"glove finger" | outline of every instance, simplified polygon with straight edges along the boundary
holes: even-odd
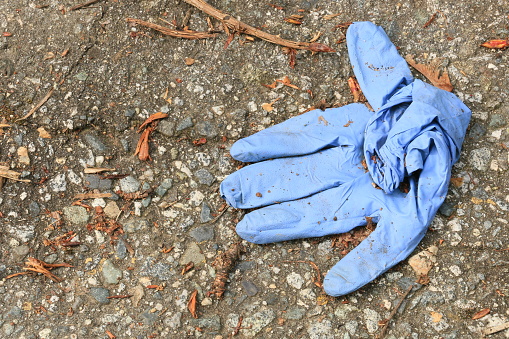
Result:
[[[256,162],[267,159],[301,155],[313,153],[324,148],[345,145],[356,144],[363,139],[364,130],[367,123],[372,114],[364,104],[352,104],[338,108],[328,109],[324,111],[316,110],[297,116],[242,139],[233,144],[230,151],[233,158],[246,162]]]
[[[364,169],[361,163],[362,157],[362,143],[358,145],[346,145],[331,148],[312,154],[298,157],[282,158],[256,163],[241,169],[228,176],[220,185],[220,191],[223,198],[232,206],[236,208],[253,208],[298,199],[348,182],[365,173]]]
[[[393,213],[393,218],[382,217],[379,221],[375,230],[360,244],[335,265],[327,274],[324,280],[323,286],[326,293],[332,296],[339,296],[348,294],[360,288],[373,280],[401,261],[407,258],[416,247],[422,239],[427,229],[427,223],[418,221],[417,217],[410,214],[404,217],[401,213],[396,220]]]
[[[237,225],[237,233],[244,239],[251,242],[262,244],[303,238],[316,237],[347,232],[357,226],[366,224],[366,216],[377,216],[385,194],[371,185],[371,179],[367,172],[355,179],[341,186],[332,188],[303,199],[276,204],[256,210],[246,215]]]
[[[371,105],[376,111],[385,104],[390,97],[400,89],[412,82],[413,78],[410,70],[406,62],[399,54],[396,48],[390,40],[382,28],[377,26],[370,22],[357,22],[349,26],[347,33],[347,39],[348,51],[353,69],[360,86],[364,94]]]

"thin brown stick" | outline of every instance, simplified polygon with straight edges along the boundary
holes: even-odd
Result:
[[[309,50],[315,52],[334,52],[336,51],[324,44],[313,42],[315,43],[303,42],[297,42],[284,39],[279,37],[262,31],[244,23],[236,19],[232,16],[224,13],[213,7],[203,0],[184,0],[189,4],[197,8],[207,14],[215,18],[223,23],[223,25],[236,32],[254,36],[266,41],[276,44],[291,48]]]
[[[51,96],[52,95],[55,88],[53,86],[43,99],[35,106],[24,116],[21,118],[16,120],[16,122],[19,121],[27,119],[29,117],[39,109]]]
[[[90,0],[92,1],[88,1],[88,2],[76,5],[70,8],[69,11],[72,11],[80,9],[96,3],[100,1],[101,0]]]
[[[382,325],[380,334],[375,338],[380,339],[384,338],[390,322],[396,313],[399,309],[405,299],[411,291],[414,285],[410,285],[410,286],[405,292],[396,306],[391,312],[388,318],[382,321],[385,323]]]
[[[196,39],[213,38],[218,35],[214,33],[203,32],[188,30],[175,30],[162,26],[156,24],[141,20],[132,18],[126,18],[126,22],[133,23],[143,26],[156,30],[166,35],[180,38],[191,39]]]

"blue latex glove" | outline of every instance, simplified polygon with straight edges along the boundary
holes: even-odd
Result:
[[[445,198],[453,164],[458,159],[471,112],[455,95],[412,78],[410,70],[382,29],[369,22],[351,24],[347,33],[347,41],[351,62],[362,90],[376,112],[372,113],[362,104],[353,104],[324,111],[312,111],[293,118],[236,142],[231,149],[232,156],[238,160],[257,163],[243,168],[227,177],[221,184],[221,194],[234,208],[252,208],[264,206],[246,215],[237,225],[237,233],[248,241],[260,244],[348,232],[355,227],[366,224],[366,217],[371,217],[377,224],[376,230],[331,269],[325,277],[324,286],[325,292],[336,297],[352,292],[371,281],[408,256],[422,239],[436,212]],[[404,180],[409,186],[407,193],[397,189]],[[365,173],[361,162],[365,158],[370,172]]]

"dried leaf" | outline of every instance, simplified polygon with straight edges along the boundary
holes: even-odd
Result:
[[[196,147],[197,146],[202,145],[207,143],[207,139],[205,138],[201,138],[194,140],[193,143]]]
[[[474,314],[474,317],[473,315],[472,320],[476,320],[482,318],[490,313],[491,310],[488,308],[486,308]]]
[[[188,66],[190,66],[194,64],[196,60],[192,58],[185,58],[185,64]]]
[[[409,264],[415,272],[418,277],[421,276],[427,275],[433,266],[436,262],[436,255],[438,251],[438,247],[432,246],[427,249],[422,251],[411,257],[408,261]]]
[[[301,89],[295,85],[291,84],[291,82],[287,75],[282,79],[280,79],[276,80],[276,81],[281,83],[286,86],[299,90]]]
[[[134,155],[138,155],[139,159],[143,161],[150,160],[151,160],[149,153],[149,136],[153,129],[154,128],[150,127],[144,130],[138,142]]]
[[[185,273],[186,273],[192,269],[194,268],[194,263],[192,262],[190,262],[187,264],[182,268],[181,275],[185,275]]]
[[[45,138],[47,139],[52,138],[50,134],[43,128],[45,127],[40,127],[36,130],[39,132],[39,137],[41,138]]]
[[[354,98],[353,102],[359,102],[361,98],[361,94],[362,92],[358,83],[355,77],[351,76],[348,80],[348,85]]]
[[[451,184],[452,184],[456,187],[460,187],[463,183],[463,178],[459,177],[454,177],[450,179]]]
[[[274,81],[273,83],[269,85],[265,84],[261,84],[264,86],[271,89],[275,89],[277,86],[277,81]]]
[[[324,44],[314,42],[309,45],[309,50],[311,50],[313,52],[334,52],[336,51],[332,48]]]
[[[443,317],[443,315],[437,312],[432,311],[430,312],[432,320],[432,321],[436,323],[441,321]]]
[[[265,103],[261,105],[264,110],[268,112],[271,112],[274,108],[273,109],[273,104],[279,100],[281,98],[278,98],[274,100],[270,103]]]
[[[55,55],[53,52],[47,52],[44,57],[43,60],[47,60],[52,59],[56,56]]]
[[[409,64],[427,78],[434,86],[447,91],[452,92],[453,88],[449,78],[448,72],[445,70],[442,71],[440,68],[440,60],[436,59],[432,60],[428,65],[418,63],[414,60],[412,55],[407,55],[405,58],[408,63]]]
[[[328,20],[332,19],[342,14],[343,13],[335,13],[337,14],[333,14],[325,15],[323,18],[323,19]]]
[[[108,330],[105,330],[105,333],[108,335],[109,339],[113,339],[118,338]]]
[[[278,5],[272,4],[268,4],[268,6],[272,7],[279,10],[283,10],[285,8],[283,7]]]
[[[490,40],[480,45],[483,47],[484,47],[492,49],[504,49],[508,47],[509,47],[509,40],[496,39],[494,40]]]
[[[328,122],[321,114],[318,118],[319,123],[323,122],[325,126],[328,126],[329,123]]]
[[[283,47],[283,53],[288,55],[289,59],[289,65],[292,69],[295,68],[296,62],[296,55],[297,51],[295,48]]]
[[[297,25],[301,25],[302,24],[302,20],[300,20],[304,17],[301,15],[291,15],[291,16],[284,19],[284,21],[285,21],[289,23]]]
[[[137,133],[139,133],[148,125],[156,120],[161,119],[168,117],[168,114],[160,112],[158,112],[153,114],[148,118],[144,121],[144,122],[138,129]]]
[[[193,317],[194,318],[198,318],[197,312],[196,310],[197,300],[197,296],[198,292],[196,289],[191,295],[187,305],[189,311]]]

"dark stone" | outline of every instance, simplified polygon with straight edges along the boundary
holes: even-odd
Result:
[[[109,304],[111,300],[106,298],[110,296],[110,293],[108,289],[100,287],[91,287],[90,292],[91,296],[97,301],[102,304]]]
[[[200,215],[200,220],[203,224],[214,219],[213,218],[211,214],[211,209],[209,205],[205,202],[203,202],[202,205],[202,207]]]
[[[205,169],[200,169],[194,173],[200,183],[209,186],[211,186],[215,180],[215,178],[210,172]]]
[[[191,117],[188,117],[184,119],[177,125],[176,130],[178,132],[182,131],[186,129],[194,126],[194,125],[192,121]]]
[[[211,240],[214,238],[214,230],[213,226],[200,226],[191,230],[190,234],[198,243],[201,242]]]
[[[218,134],[218,132],[216,128],[213,124],[208,121],[199,121],[196,126],[196,130],[199,134],[207,137],[210,138],[216,137]]]
[[[258,289],[256,285],[252,282],[248,280],[243,280],[241,283],[245,291],[248,296],[253,296],[257,294],[258,293]]]

